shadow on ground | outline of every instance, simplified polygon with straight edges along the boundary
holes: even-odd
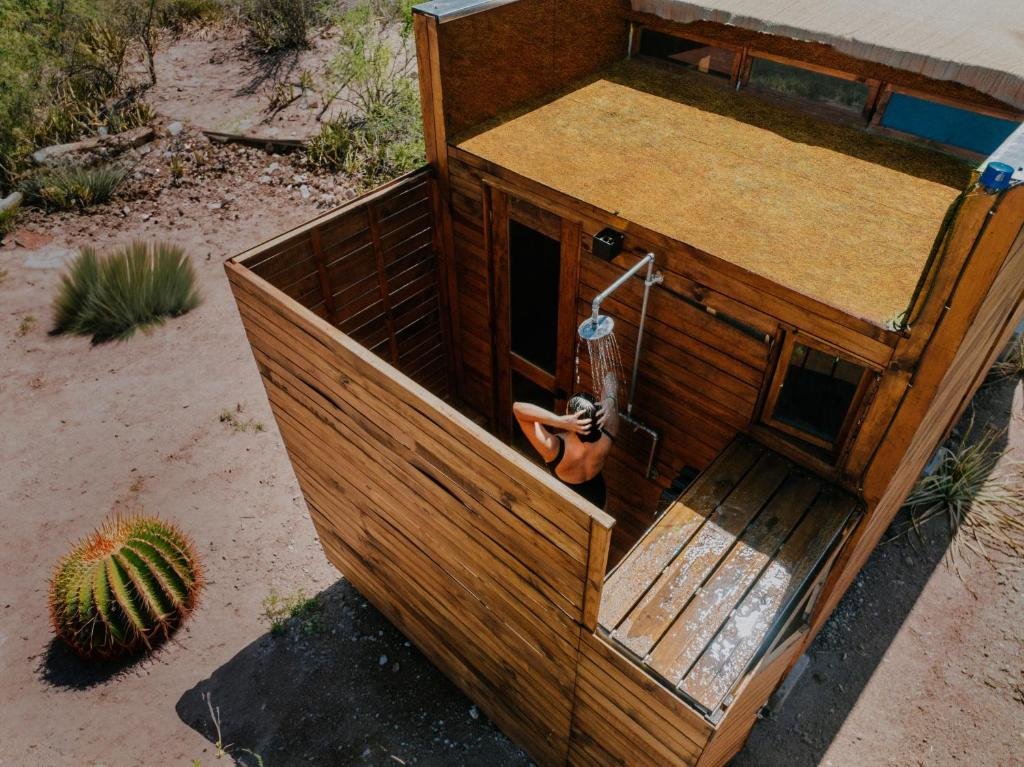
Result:
[[[514,746],[378,612],[346,581],[342,580],[317,595],[318,611],[289,620],[281,633],[263,635],[182,696],[175,707],[180,719],[215,744],[218,738],[206,695],[219,715],[222,741],[239,764],[256,766],[258,753],[266,767],[293,765],[477,765],[491,767],[530,764],[526,756]]]
[[[87,661],[82,659],[61,640],[54,638],[47,645],[45,650],[39,657],[37,672],[44,682],[58,688],[82,690],[105,683],[132,671],[137,667],[152,661],[152,656],[136,655],[122,659],[110,661]]]
[[[281,635],[266,633],[181,697],[176,707],[180,719],[215,744],[218,737],[206,696],[219,714],[221,738],[239,764],[255,766],[257,753],[267,767],[287,765],[401,765],[513,767],[530,763],[477,709],[344,579],[317,595],[318,613],[290,619]],[[937,567],[941,567],[950,539],[942,523],[926,528],[924,540],[910,535],[880,546],[808,652],[811,662],[776,715],[758,724],[743,751],[733,760],[734,767],[819,764]],[[1016,380],[988,386],[977,399],[977,428],[1006,428]]]
[[[944,518],[929,523],[919,536],[912,532],[879,546],[807,652],[809,663],[782,706],[755,727],[746,745],[732,763],[732,767],[792,767],[821,764],[826,753],[937,567],[943,567],[951,538]],[[993,449],[1000,452],[1006,448],[1006,430],[1018,381],[1015,377],[988,384],[980,392],[954,432],[954,437],[967,431],[973,416],[972,436],[980,436],[986,427],[1002,432]],[[886,541],[905,527],[909,517],[904,509],[882,539]]]

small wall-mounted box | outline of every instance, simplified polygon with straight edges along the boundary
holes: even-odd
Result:
[[[622,251],[624,239],[624,234],[608,227],[594,235],[592,243],[592,251],[595,256],[609,262]]]

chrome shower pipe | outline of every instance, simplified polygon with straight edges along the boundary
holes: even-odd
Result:
[[[654,272],[655,254],[649,252],[636,264],[628,270],[604,291],[596,296],[592,303],[592,321],[596,322],[599,315],[600,304],[616,290],[646,266],[647,271],[644,281],[644,290],[632,373],[627,405],[626,414],[631,416],[635,393],[646,316],[650,289],[653,285],[662,283],[664,278],[660,272]]]

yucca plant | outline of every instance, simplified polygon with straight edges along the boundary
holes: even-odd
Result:
[[[26,203],[49,210],[59,210],[80,209],[109,201],[128,174],[123,167],[111,164],[89,167],[67,166],[36,172],[23,180],[19,187],[25,198]]]
[[[54,304],[54,326],[50,334],[67,333],[92,336],[93,343],[130,337],[136,329],[162,323],[166,318],[180,316],[195,308],[201,301],[193,266],[181,248],[165,243],[146,243],[138,241],[102,257],[93,248],[83,248],[78,257],[72,261],[62,279]]]
[[[55,633],[79,655],[89,659],[110,659],[153,647],[174,632],[196,607],[203,580],[200,562],[190,539],[174,525],[152,517],[135,515],[109,520],[80,542],[58,564],[50,584],[49,597],[51,620]]]
[[[953,445],[940,447],[937,467],[933,473],[921,479],[906,499],[905,506],[910,511],[911,521],[899,534],[915,529],[934,519],[945,519],[952,537],[950,553],[953,558],[966,549],[993,563],[1001,559],[1019,559],[1024,556],[1024,488],[1021,483],[1021,464],[1016,461],[1000,468],[999,463],[1008,451],[997,449],[995,444],[1002,432],[989,429],[978,439],[972,439],[970,426],[961,440]]]

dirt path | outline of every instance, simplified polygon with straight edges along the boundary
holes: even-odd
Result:
[[[261,754],[267,766],[315,764],[521,765],[528,761],[325,562],[312,530],[223,276],[222,259],[310,217],[351,192],[343,180],[309,176],[292,158],[209,144],[188,130],[177,137],[165,137],[137,159],[128,202],[119,201],[90,216],[29,216],[22,231],[0,250],[0,534],[5,545],[0,565],[0,666],[4,673],[0,725],[0,765],[184,765],[217,763],[214,728],[204,694],[219,708],[223,740],[243,764],[256,763],[242,748]],[[970,590],[941,563],[945,540],[935,530],[926,546],[904,541],[881,548],[810,652],[810,664],[779,713],[758,725],[737,765],[1023,764],[1024,742],[1024,578],[977,568],[966,572]],[[175,520],[194,535],[208,567],[209,584],[192,623],[152,658],[110,674],[95,674],[50,642],[45,596],[50,570],[69,544],[113,511],[139,507]],[[205,303],[193,313],[124,343],[91,348],[84,339],[48,338],[49,307],[62,263],[83,244],[106,247],[136,238],[162,237],[186,247],[199,272]],[[1024,459],[1024,404],[1018,383],[1006,383],[984,391],[984,413],[1007,427],[1011,446]],[[308,620],[292,620],[283,636],[270,636],[261,603],[272,590],[287,595],[301,590],[319,597],[320,611]],[[200,101],[185,82],[182,98],[154,93],[169,118],[201,119],[172,105]],[[237,405],[266,430],[237,432],[218,417]],[[167,165],[175,154],[185,159],[185,176],[172,184]],[[186,66],[185,52],[170,51],[165,62]]]

